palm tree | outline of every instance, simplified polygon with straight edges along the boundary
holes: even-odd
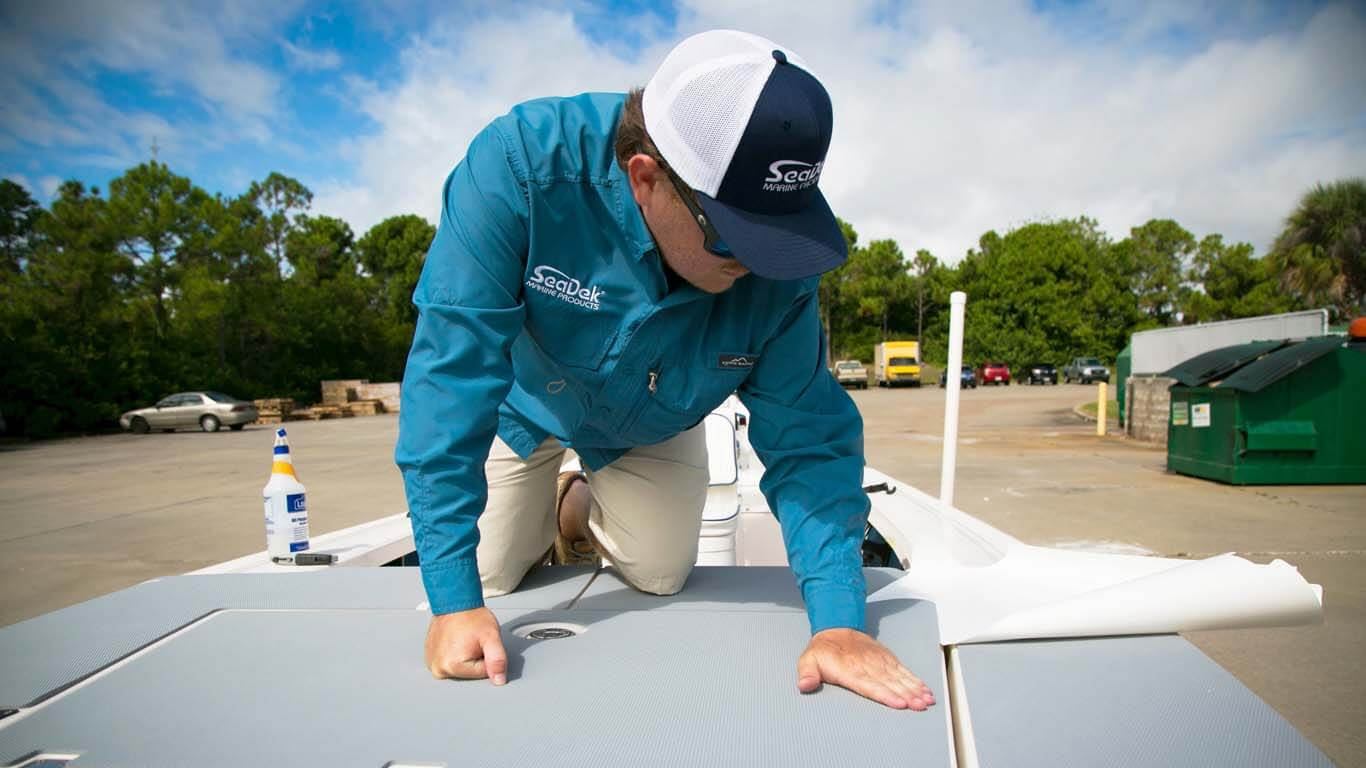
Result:
[[[1270,257],[1280,276],[1282,286],[1295,294],[1309,306],[1331,305],[1340,318],[1360,313],[1366,293],[1366,179],[1356,178],[1316,186],[1302,197],[1297,207],[1287,218],[1285,228],[1274,244]]]

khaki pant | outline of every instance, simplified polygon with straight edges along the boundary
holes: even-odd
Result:
[[[590,537],[595,548],[634,588],[654,594],[674,594],[682,588],[696,560],[702,512],[706,500],[709,478],[704,426],[700,425],[664,442],[633,449],[602,470],[585,472],[592,499],[589,520]],[[546,440],[524,461],[499,438],[495,437],[485,468],[489,500],[478,522],[480,538],[476,556],[485,597],[513,592],[529,570],[544,559],[559,530],[555,505],[556,481],[566,450],[553,437]]]

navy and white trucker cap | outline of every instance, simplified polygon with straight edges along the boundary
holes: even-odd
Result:
[[[642,107],[647,131],[664,159],[684,182],[696,191],[702,210],[736,258],[757,275],[775,280],[811,277],[839,266],[848,256],[842,231],[818,186],[831,137],[833,113],[827,92],[796,54],[760,36],[733,30],[711,30],[685,39],[668,54],[644,89]]]

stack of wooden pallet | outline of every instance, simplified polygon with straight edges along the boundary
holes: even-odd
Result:
[[[356,416],[372,416],[384,412],[384,407],[382,401],[375,399],[367,399],[365,400],[357,400],[347,403],[343,408],[347,415]]]
[[[322,403],[308,408],[298,407],[292,398],[273,398],[254,400],[258,413],[258,424],[276,424],[283,421],[304,420],[316,420],[362,416],[371,416],[388,412],[396,412],[398,407],[398,383],[372,385],[364,380],[333,380],[321,382]]]
[[[266,424],[276,424],[293,418],[294,402],[292,398],[268,398],[255,400],[254,404],[258,412],[258,418],[257,423]]]
[[[321,382],[322,406],[331,406],[340,407],[344,416],[369,416],[386,413],[397,413],[400,405],[400,384],[396,382],[382,383],[371,383],[366,380],[326,380]]]
[[[345,406],[340,405],[320,404],[304,410],[295,412],[295,418],[315,420],[349,417],[353,415],[347,412]]]

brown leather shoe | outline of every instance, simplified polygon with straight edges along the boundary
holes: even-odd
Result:
[[[587,510],[565,510],[564,501],[570,490],[577,482],[587,482],[586,475],[581,472],[561,472],[557,479],[557,486],[555,507],[556,511],[558,530],[553,549],[552,563],[562,565],[599,565],[602,561],[586,535],[587,525]],[[572,519],[577,514],[582,516],[577,520]],[[570,531],[570,536],[566,536],[566,530]]]

